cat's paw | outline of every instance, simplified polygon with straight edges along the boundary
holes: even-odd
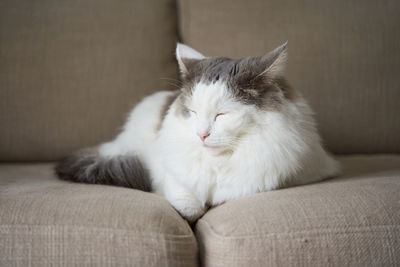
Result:
[[[190,223],[194,222],[198,219],[205,213],[206,209],[202,203],[196,198],[192,197],[185,197],[183,198],[179,198],[175,199],[171,203],[174,207],[181,215],[183,217]]]

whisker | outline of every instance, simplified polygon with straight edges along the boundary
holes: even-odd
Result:
[[[220,138],[215,140],[214,143],[211,139],[210,145],[221,145],[225,146],[229,148],[234,148],[242,141],[241,138],[237,137],[231,137],[229,138]]]
[[[168,81],[173,82],[182,86],[185,84],[180,80],[172,78],[165,77],[161,77],[160,80],[164,80]]]
[[[168,84],[178,89],[182,88],[181,87],[180,85],[169,82],[166,82],[166,84]]]

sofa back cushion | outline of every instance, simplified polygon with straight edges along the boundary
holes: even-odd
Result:
[[[400,29],[400,1],[392,0],[382,2],[370,0],[364,1],[324,1],[310,0],[300,1],[278,0],[250,0],[246,1],[234,0],[205,1],[181,0],[179,4],[180,16],[180,28],[183,41],[206,55],[217,56],[239,57],[263,54],[288,40],[289,57],[287,70],[289,82],[301,91],[315,110],[320,131],[329,149],[337,153],[357,153],[400,152],[400,103]]]
[[[174,50],[177,39],[176,32],[176,9],[174,0],[122,1],[90,0],[86,1],[71,0],[63,1],[40,0],[36,1],[25,0],[21,1],[5,0],[0,3],[0,161],[54,160],[84,146],[90,146],[112,138],[118,131],[132,105],[144,96],[154,91],[171,88],[166,78],[177,78],[177,70],[174,57]]]

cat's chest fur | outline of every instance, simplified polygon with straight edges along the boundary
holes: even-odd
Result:
[[[176,166],[171,166],[171,161],[166,162],[170,168],[168,168],[174,176],[181,184],[195,192],[199,198],[203,203],[208,203],[212,202],[212,198],[215,191],[219,187],[224,183],[224,177],[228,176],[231,169],[231,165],[226,157],[211,157],[208,155],[201,153],[197,153],[188,157],[184,161],[180,160],[182,164],[180,168]]]
[[[166,121],[166,127],[160,136],[158,149],[160,147],[161,161],[165,168],[165,172],[173,179],[175,179],[182,185],[196,193],[196,194],[203,203],[211,203],[215,192],[220,187],[224,187],[227,182],[227,177],[231,177],[235,170],[234,166],[237,165],[233,156],[235,152],[231,151],[221,153],[217,153],[207,148],[200,146],[191,138],[183,133],[183,129],[179,133],[180,126],[178,121],[173,117]],[[173,129],[173,133],[169,132]]]

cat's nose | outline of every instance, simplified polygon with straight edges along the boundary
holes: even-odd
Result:
[[[211,134],[209,133],[204,133],[198,132],[197,134],[203,142],[204,142],[206,138]]]

